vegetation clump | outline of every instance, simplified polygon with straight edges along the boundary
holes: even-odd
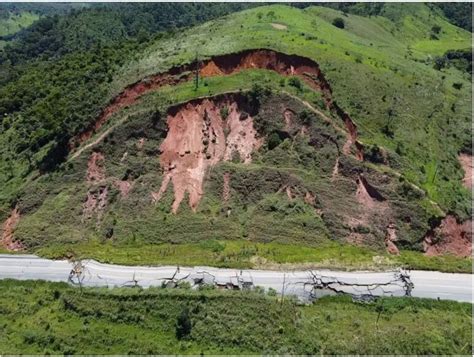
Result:
[[[345,28],[345,22],[342,18],[338,17],[336,18],[332,21],[332,23],[333,25],[338,28],[343,29]]]

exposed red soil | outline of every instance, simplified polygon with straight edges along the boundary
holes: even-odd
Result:
[[[400,253],[398,247],[393,243],[397,241],[396,227],[392,223],[388,225],[386,233],[385,242],[386,248],[388,253],[395,255],[399,255]]]
[[[363,205],[367,208],[376,208],[377,204],[381,203],[385,200],[381,194],[372,186],[371,186],[364,177],[365,176],[359,175],[357,182],[358,187],[356,193],[356,198],[359,203]]]
[[[304,198],[305,203],[306,203],[314,207],[316,204],[316,198],[314,194],[312,192],[308,191],[307,191]]]
[[[107,204],[108,189],[107,186],[101,186],[96,189],[90,189],[87,194],[87,198],[83,205],[83,221],[90,219],[95,215],[97,216],[97,223],[100,223],[101,218]]]
[[[102,153],[98,152],[93,152],[89,158],[86,178],[87,182],[91,183],[103,181],[105,177],[104,157]]]
[[[186,193],[189,193],[189,205],[195,211],[203,194],[203,183],[207,170],[219,162],[237,159],[246,163],[250,163],[252,152],[260,147],[262,140],[257,138],[257,133],[253,126],[253,118],[240,107],[239,99],[235,96],[229,95],[207,99],[192,101],[171,109],[168,114],[167,122],[169,130],[165,139],[160,146],[160,163],[164,173],[162,184],[158,193],[152,193],[152,198],[155,202],[160,200],[171,181],[173,185],[175,199],[172,205],[172,212],[176,213]],[[228,114],[224,120],[221,116],[222,108],[227,108]]]
[[[374,237],[372,233],[366,233],[360,232],[360,227],[371,227],[375,221],[390,219],[392,213],[391,208],[388,202],[375,187],[374,188],[361,173],[356,179],[357,187],[355,194],[355,200],[359,203],[360,207],[358,214],[351,216],[346,216],[345,220],[348,226],[352,229],[346,239],[350,244],[363,245],[378,243],[374,241]],[[394,242],[396,239],[396,226],[388,224],[385,234],[384,242],[388,251],[393,254],[397,254],[398,250]]]
[[[20,218],[20,212],[17,206],[11,212],[10,216],[7,218],[2,227],[1,246],[6,249],[12,251],[18,251],[23,249],[25,247],[19,241],[15,241],[13,236],[15,229],[19,222]]]
[[[211,60],[204,64],[204,65],[200,70],[200,75],[203,77],[218,76],[223,75],[223,73],[219,67]]]
[[[458,158],[464,172],[464,177],[462,181],[463,185],[470,190],[472,189],[473,167],[473,165],[472,156],[464,153],[461,153]]]
[[[454,216],[448,215],[435,227],[428,232],[423,241],[423,245],[426,256],[436,256],[446,254],[451,254],[460,257],[470,257],[472,252],[472,221],[470,220],[460,223]]]
[[[344,122],[350,137],[347,147],[357,144],[357,128],[350,116],[339,107],[332,97],[332,90],[316,62],[304,57],[285,54],[271,50],[263,49],[242,51],[238,53],[219,56],[198,63],[194,63],[172,68],[166,72],[154,75],[129,86],[108,105],[96,121],[82,133],[73,139],[70,144],[70,149],[72,149],[92,136],[110,117],[114,113],[126,106],[133,104],[146,92],[157,89],[164,85],[173,85],[190,80],[193,76],[193,72],[199,65],[200,76],[205,77],[228,75],[242,70],[255,68],[271,70],[285,76],[293,75],[301,77],[308,85],[314,89],[322,92],[327,108],[336,114]],[[356,155],[357,159],[363,159],[362,151],[359,142],[356,146]]]

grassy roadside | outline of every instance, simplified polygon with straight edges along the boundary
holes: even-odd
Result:
[[[198,243],[172,244],[148,244],[144,243],[124,244],[116,244],[109,241],[90,240],[82,243],[52,245],[38,249],[35,253],[41,256],[55,259],[67,257],[82,258],[90,258],[107,263],[130,265],[159,265],[210,266],[234,268],[276,269],[313,268],[326,268],[346,270],[381,270],[402,267],[423,270],[437,270],[447,272],[472,273],[472,260],[457,258],[452,256],[426,257],[421,253],[410,251],[402,251],[398,257],[366,248],[329,242],[316,247],[301,246],[277,243],[257,243],[241,240],[226,241],[222,240],[205,240]]]
[[[236,291],[173,289],[154,288],[146,289],[107,289],[89,288],[81,290],[61,283],[4,280],[0,282],[0,353],[5,354],[244,354],[422,354],[465,354],[471,352],[471,304],[415,298],[384,298],[368,304],[355,303],[348,297],[341,296],[321,298],[311,305],[301,306],[291,299],[281,300],[258,291]]]

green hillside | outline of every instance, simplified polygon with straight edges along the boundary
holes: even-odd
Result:
[[[9,221],[7,238],[22,248],[55,257],[71,255],[94,257],[113,262],[135,263],[138,250],[138,263],[174,262],[173,246],[179,244],[178,251],[190,252],[201,242],[216,243],[206,263],[222,266],[259,266],[277,263],[331,265],[349,268],[378,268],[401,265],[409,267],[453,271],[471,271],[466,229],[471,213],[471,192],[461,183],[465,174],[458,155],[471,155],[471,75],[469,71],[471,33],[448,22],[439,11],[422,4],[385,4],[382,16],[359,16],[320,6],[301,9],[280,5],[258,7],[231,14],[185,30],[160,33],[139,40],[101,32],[91,48],[85,45],[55,59],[28,62],[19,69],[8,52],[4,53],[5,80],[0,89],[1,133],[0,215],[6,220],[13,210],[20,215],[19,222]],[[228,147],[222,157],[207,151],[205,168],[198,172],[198,185],[170,173],[164,162],[164,148],[182,144],[168,123],[175,114],[197,118],[197,124],[221,130]],[[282,259],[295,245],[307,247],[308,255]],[[190,138],[174,161],[187,168],[188,148]],[[179,179],[185,180],[181,204],[176,204]],[[203,139],[204,150],[220,145]],[[400,250],[398,257],[387,254],[385,249]],[[196,86],[194,70],[200,67],[201,71]],[[229,254],[218,253],[235,243]],[[110,47],[99,38],[113,38]],[[240,120],[231,125],[232,115],[240,115]],[[202,264],[191,256],[189,264]],[[322,254],[310,253],[319,248]]]

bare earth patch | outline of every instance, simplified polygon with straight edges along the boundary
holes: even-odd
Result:
[[[276,29],[279,30],[287,30],[287,26],[282,24],[276,23],[271,23],[271,26]]]
[[[83,216],[82,221],[84,222],[90,219],[95,215],[97,216],[97,223],[99,223],[103,212],[107,204],[108,188],[105,184],[106,175],[105,166],[105,158],[103,154],[99,152],[93,152],[89,157],[86,175],[86,180],[89,185],[89,188],[85,202],[83,204]]]
[[[18,251],[23,249],[23,245],[19,242],[14,240],[13,235],[15,229],[19,222],[20,218],[20,213],[18,207],[15,207],[12,211],[9,217],[7,218],[2,227],[1,242],[1,246],[8,250],[13,251]]]

